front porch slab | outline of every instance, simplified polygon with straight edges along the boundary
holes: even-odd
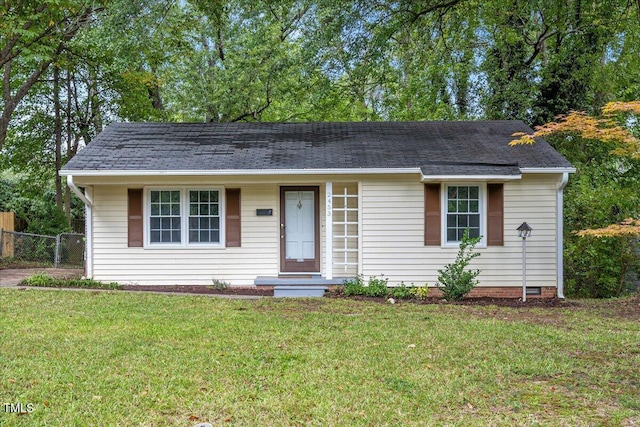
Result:
[[[254,286],[272,286],[276,287],[295,286],[324,286],[326,287],[342,285],[344,281],[349,278],[339,278],[327,279],[319,276],[289,277],[281,277],[259,276],[254,281]]]
[[[254,286],[266,286],[273,287],[274,293],[274,297],[322,297],[327,289],[333,286],[338,286],[343,284],[345,278],[340,278],[326,279],[319,275],[305,275],[303,276],[287,276],[273,277],[259,276],[254,281]]]
[[[309,286],[296,286],[290,285],[288,286],[278,286],[274,287],[274,297],[278,298],[287,297],[297,298],[304,297],[323,297],[325,292],[329,288],[325,286],[319,286],[315,285]]]

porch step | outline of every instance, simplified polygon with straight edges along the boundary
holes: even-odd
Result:
[[[291,285],[287,285],[283,286],[274,286],[274,297],[322,297],[324,293],[328,288],[327,286],[309,285],[311,286]]]
[[[333,286],[342,285],[345,279],[346,278],[341,278],[327,279],[320,276],[304,277],[273,277],[259,276],[254,281],[254,286],[266,286],[283,287],[300,286],[313,287],[322,286],[326,287]]]

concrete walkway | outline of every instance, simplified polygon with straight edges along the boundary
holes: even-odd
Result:
[[[34,275],[43,273],[56,278],[80,278],[84,273],[83,269],[41,268],[27,268],[25,269],[4,269],[0,270],[0,287],[13,287],[18,286],[21,281]]]

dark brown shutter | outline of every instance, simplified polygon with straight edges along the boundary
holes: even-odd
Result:
[[[487,214],[488,214],[487,227],[487,244],[490,246],[504,246],[504,241],[503,236],[504,232],[503,217],[503,184],[487,184],[488,199]]]
[[[241,247],[241,228],[240,205],[240,189],[226,189],[226,247]]]
[[[143,247],[143,195],[143,189],[128,189],[128,247]]]
[[[425,245],[441,245],[441,224],[440,189],[441,185],[439,184],[425,184]]]

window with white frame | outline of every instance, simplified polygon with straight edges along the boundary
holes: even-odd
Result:
[[[148,244],[154,246],[169,245],[174,246],[197,245],[218,245],[222,242],[221,199],[220,190],[214,189],[149,189],[147,197],[148,214],[147,218]]]
[[[220,243],[220,215],[219,192],[216,190],[190,190],[189,195],[189,243]]]
[[[465,230],[469,229],[469,236],[473,238],[481,235],[481,191],[480,186],[474,185],[450,185],[446,187],[446,228],[445,233],[446,243],[456,243],[461,241],[464,234]]]
[[[181,243],[181,214],[180,191],[172,190],[153,190],[149,192],[150,207],[149,230],[149,239],[150,243],[170,243],[172,244]]]

